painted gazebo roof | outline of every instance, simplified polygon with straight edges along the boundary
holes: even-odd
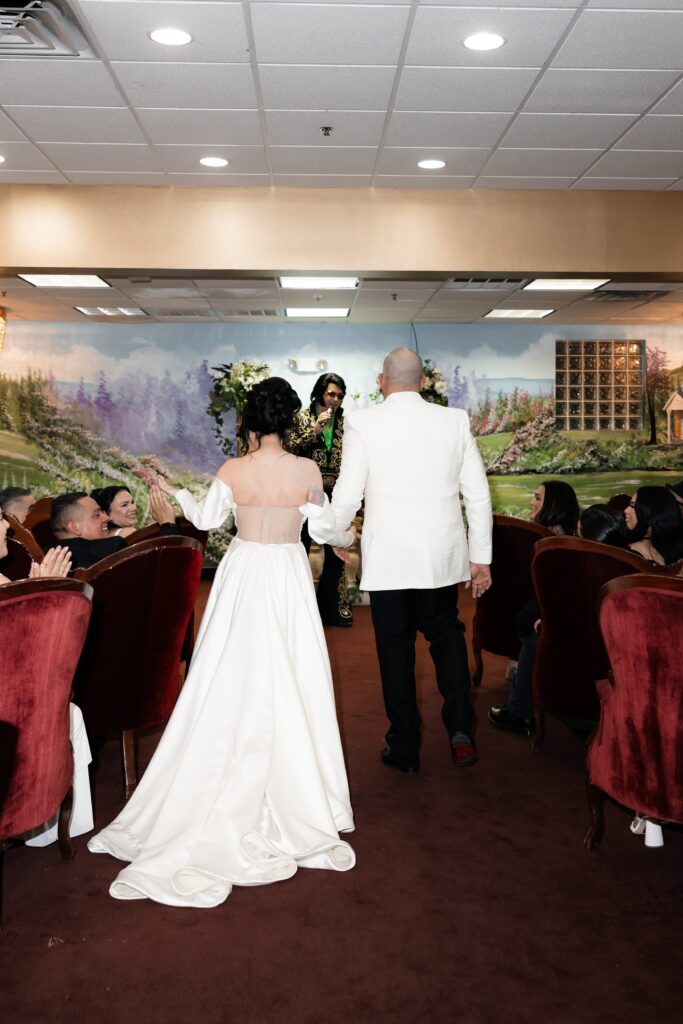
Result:
[[[683,395],[677,392],[673,392],[670,396],[664,406],[664,411],[666,412],[676,410],[683,410]]]

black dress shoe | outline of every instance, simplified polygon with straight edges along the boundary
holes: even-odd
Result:
[[[516,733],[530,737],[534,735],[536,731],[535,719],[533,717],[525,718],[521,718],[512,714],[504,707],[494,707],[489,710],[488,717],[492,725],[501,730]]]
[[[396,768],[401,771],[408,774],[417,774],[419,771],[419,762],[415,761],[412,762],[395,753],[390,747],[386,747],[380,754],[382,760],[385,765]]]

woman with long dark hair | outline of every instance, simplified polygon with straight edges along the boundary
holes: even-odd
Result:
[[[107,536],[128,536],[137,529],[137,512],[134,498],[126,486],[122,485],[110,485],[105,487],[93,489],[90,495],[109,518],[107,529]]]
[[[341,467],[342,443],[344,426],[342,403],[346,393],[346,386],[342,377],[332,372],[326,372],[318,378],[311,393],[311,402],[308,412],[310,429],[308,437],[304,443],[297,447],[297,452],[313,460],[320,468],[325,493],[330,499]],[[317,589],[317,601],[323,623],[329,626],[351,627],[353,617],[349,600],[344,563],[336,556],[329,545],[323,547],[323,566]],[[305,526],[302,539],[308,551],[311,544]]]
[[[671,565],[683,559],[683,527],[677,501],[669,488],[655,486],[645,486],[637,489],[625,511],[625,517],[629,532],[629,548],[651,562],[662,565]]]
[[[199,502],[186,490],[175,490],[159,477],[157,484],[174,497],[197,529],[217,528],[233,513],[238,531],[216,572],[187,679],[152,760],[131,799],[116,820],[90,841],[89,848],[129,861],[109,890],[118,899],[148,898],[173,906],[213,907],[227,899],[233,886],[266,884],[291,877],[299,866],[345,871],[355,866],[354,850],[337,834],[354,828],[327,653],[308,560],[300,540],[301,523],[308,517],[315,539],[346,547],[356,539],[354,530],[338,533],[316,464],[287,452],[282,441],[302,404],[289,384],[277,377],[256,384],[246,400],[241,429],[248,453],[221,466],[205,498]]]

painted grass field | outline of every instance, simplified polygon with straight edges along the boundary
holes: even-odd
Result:
[[[9,486],[25,487],[41,493],[49,489],[49,477],[36,464],[41,455],[40,448],[19,435],[6,431],[0,430],[0,489]]]

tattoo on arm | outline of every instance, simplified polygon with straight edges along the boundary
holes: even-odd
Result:
[[[308,497],[309,503],[322,507],[324,504],[324,492],[321,486],[316,485],[316,486],[309,488]]]

